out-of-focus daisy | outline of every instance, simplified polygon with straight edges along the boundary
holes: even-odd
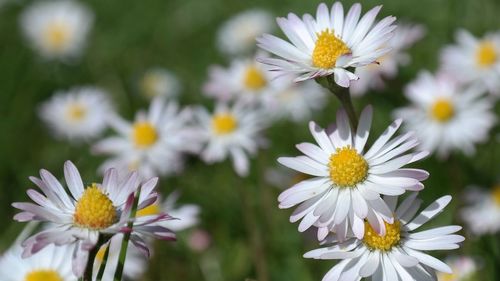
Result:
[[[456,77],[460,77],[461,82],[470,83],[477,83],[481,85],[485,85],[491,93],[500,94],[500,32],[490,33],[486,34],[483,38],[478,39],[465,30],[459,30],[456,34],[456,38],[457,44],[444,48],[441,57],[442,66],[443,70],[449,72]]]
[[[195,229],[197,230],[192,231],[188,239],[188,244],[191,249],[198,252],[201,252],[207,249],[210,245],[212,240],[210,234],[205,230],[199,229]]]
[[[73,274],[71,264],[71,257],[74,247],[70,245],[59,246],[51,245],[46,247],[35,255],[28,258],[22,258],[23,248],[19,245],[15,243],[0,259],[0,275],[2,281],[77,281],[77,277]]]
[[[272,31],[274,25],[272,17],[269,12],[262,10],[255,9],[253,10],[248,10],[234,16],[225,23],[220,29],[217,35],[217,41],[219,50],[225,54],[234,55],[239,55],[248,53],[255,48],[256,41],[256,37],[268,32]]]
[[[220,101],[226,102],[234,100],[240,99],[246,102],[255,103],[261,103],[265,104],[272,97],[270,96],[278,84],[271,82],[273,78],[270,72],[266,71],[261,64],[257,63],[254,58],[242,59],[238,58],[233,60],[228,68],[224,68],[220,66],[212,66],[209,70],[209,79],[204,86],[203,90],[206,95],[213,97]]]
[[[65,59],[78,57],[85,46],[87,36],[91,28],[93,21],[93,13],[87,8],[78,2],[74,1],[68,1],[57,0],[53,1],[38,1],[24,11],[21,17],[21,28],[34,49],[47,59]]]
[[[466,224],[466,229],[476,235],[492,234],[500,231],[500,185],[496,185],[491,191],[488,191],[474,187],[469,188],[466,192],[464,197],[469,206],[463,208],[460,213],[462,219]]]
[[[465,256],[460,256],[458,257],[451,257],[446,259],[445,261],[451,268],[453,273],[447,273],[439,272],[437,276],[438,281],[471,281],[475,279],[471,279],[474,275],[478,269],[475,259]]]
[[[401,124],[401,120],[394,121],[366,152],[365,147],[369,134],[372,118],[372,110],[369,105],[362,112],[357,132],[350,128],[347,115],[343,109],[337,112],[336,122],[326,131],[310,121],[310,131],[318,145],[311,143],[301,143],[296,146],[304,155],[293,157],[280,157],[278,163],[313,177],[298,183],[281,193],[278,198],[280,208],[288,208],[299,205],[290,218],[291,223],[302,219],[298,230],[302,232],[313,226],[318,227],[318,240],[322,240],[331,231],[336,232],[338,239],[343,240],[351,228],[357,238],[361,239],[365,232],[365,220],[381,235],[386,234],[385,227],[386,223],[393,223],[392,212],[379,195],[401,195],[407,190],[419,191],[425,186],[420,182],[428,177],[428,172],[418,169],[401,168],[406,165],[417,161],[426,156],[427,152],[409,152],[419,143],[413,133],[407,133],[390,140]]]
[[[436,151],[439,157],[443,157],[453,150],[460,150],[469,155],[473,154],[475,150],[474,145],[488,138],[488,132],[495,122],[495,116],[491,111],[493,104],[488,98],[482,98],[482,87],[469,87],[463,90],[453,78],[442,73],[434,76],[427,72],[421,72],[416,80],[406,87],[405,96],[414,104],[396,111],[394,115],[404,119],[407,129],[414,131],[418,134],[421,141],[421,148],[432,152]]]
[[[353,237],[342,243],[331,236],[322,242],[330,247],[317,249],[306,253],[303,257],[318,259],[337,259],[341,261],[337,264],[324,276],[323,280],[359,280],[365,277],[371,277],[370,280],[389,280],[393,281],[404,280],[436,280],[435,270],[451,274],[451,268],[441,261],[423,252],[424,251],[459,249],[459,243],[463,241],[464,237],[454,234],[462,228],[454,225],[435,228],[417,232],[413,232],[441,212],[450,201],[452,196],[445,196],[438,199],[421,212],[415,216],[421,204],[421,200],[416,199],[416,192],[408,197],[396,209],[397,197],[386,197],[384,200],[395,217],[393,223],[385,223],[387,231],[385,236],[380,236],[367,222],[363,240],[359,240]]]
[[[146,97],[151,99],[157,96],[163,96],[169,98],[177,97],[180,91],[181,87],[180,83],[178,79],[171,71],[161,68],[153,68],[144,73],[139,83],[139,87],[142,94]]]
[[[205,144],[200,154],[202,159],[208,163],[213,163],[222,161],[228,157],[232,160],[235,171],[241,176],[247,176],[249,169],[249,165],[248,156],[252,156],[256,154],[258,147],[262,145],[263,141],[260,135],[260,131],[264,129],[263,118],[262,112],[254,107],[241,102],[237,102],[231,107],[222,103],[217,104],[214,113],[210,114],[205,108],[198,108],[194,113],[200,128],[199,135],[200,140]]]
[[[109,124],[119,135],[106,138],[94,145],[93,151],[98,154],[109,154],[113,156],[100,167],[103,171],[112,167],[117,168],[122,174],[132,170],[137,170],[142,178],[147,178],[159,175],[168,175],[180,171],[184,165],[183,152],[197,152],[201,144],[195,139],[196,133],[187,125],[191,118],[188,109],[180,109],[176,102],[165,102],[164,97],[157,97],[151,103],[148,112],[139,111],[136,115],[135,121],[130,123],[117,116],[109,117]]]
[[[335,2],[330,11],[325,3],[318,5],[316,19],[306,13],[301,20],[297,15],[290,13],[287,18],[278,18],[277,22],[284,33],[291,42],[288,42],[272,35],[266,34],[257,39],[259,47],[275,55],[279,58],[262,58],[261,61],[267,65],[270,70],[283,74],[292,74],[296,76],[295,81],[300,81],[325,76],[334,75],[335,82],[342,87],[349,87],[350,81],[359,78],[349,69],[374,63],[381,57],[391,50],[386,44],[393,35],[395,17],[386,17],[374,25],[376,17],[382,6],[377,6],[369,11],[360,19],[361,7],[359,3],[354,4],[344,18],[344,10],[341,2]]]
[[[416,25],[404,24],[402,25],[398,25],[394,35],[388,43],[388,44],[392,49],[389,53],[378,59],[378,63],[356,68],[355,74],[359,77],[359,80],[353,81],[350,90],[351,94],[358,96],[365,94],[370,89],[382,89],[385,85],[383,78],[394,78],[397,74],[399,66],[406,65],[411,61],[410,56],[405,51],[424,36],[425,32],[425,28],[421,25]]]
[[[69,139],[76,142],[97,137],[106,127],[106,119],[113,111],[111,104],[108,98],[108,94],[98,88],[87,86],[82,87],[76,87],[72,88],[67,91],[59,91],[49,100],[42,104],[39,113],[42,120],[46,122],[53,132],[56,137]]]
[[[116,170],[112,169],[106,171],[102,184],[92,183],[85,188],[77,168],[68,160],[64,166],[64,175],[69,193],[51,173],[44,169],[40,170],[40,178],[30,177],[31,181],[41,189],[42,193],[30,188],[27,193],[35,204],[26,202],[12,204],[22,211],[15,215],[14,219],[21,222],[32,221],[40,221],[52,223],[51,227],[31,236],[21,244],[24,248],[23,257],[30,257],[51,244],[61,245],[74,244],[73,261],[73,271],[77,276],[81,276],[86,266],[90,250],[97,244],[100,234],[114,234],[130,230],[126,227],[129,220],[131,208],[134,201],[133,193],[138,189],[139,185],[137,173],[131,173],[120,183]],[[135,219],[134,224],[134,235],[131,236],[131,240],[134,245],[142,245],[142,236],[150,235],[158,238],[167,240],[175,237],[170,230],[160,227],[152,227],[148,229],[148,225],[169,218],[165,213],[157,216],[148,216],[144,219]],[[158,179],[154,178],[142,183],[138,209],[140,210],[152,204],[156,199],[155,187]]]

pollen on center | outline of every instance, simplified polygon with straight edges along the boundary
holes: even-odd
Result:
[[[498,185],[494,187],[491,195],[492,195],[493,200],[500,208],[500,185]]]
[[[75,224],[81,227],[93,229],[103,229],[108,227],[115,223],[117,219],[117,214],[116,209],[109,197],[101,191],[99,187],[95,183],[86,188],[83,194],[76,204],[75,212],[73,218]]]
[[[394,246],[398,245],[401,238],[400,235],[400,223],[397,219],[396,221],[392,224],[385,222],[386,232],[386,236],[380,236],[371,226],[368,222],[365,222],[365,231],[363,239],[364,244],[371,250],[389,251]]]
[[[481,43],[480,43],[476,52],[476,59],[478,66],[483,68],[488,67],[489,67],[495,63],[498,59],[498,54],[494,44],[492,42],[486,41]]]
[[[59,51],[63,49],[68,41],[69,37],[69,32],[68,28],[64,25],[60,23],[53,23],[49,25],[48,25],[46,29],[43,37],[46,44],[50,49],[57,51]]]
[[[66,116],[69,121],[74,122],[78,122],[82,120],[85,116],[87,112],[86,108],[82,105],[78,103],[69,104],[66,110]]]
[[[324,69],[328,69],[333,68],[336,64],[337,60],[340,56],[345,55],[351,53],[351,50],[349,48],[342,40],[335,36],[333,30],[327,29],[317,34],[318,37],[316,41],[314,49],[312,55],[312,62],[313,66]]]
[[[58,272],[57,272],[53,270],[47,270],[41,269],[43,270],[36,270],[32,271],[27,274],[26,275],[24,279],[26,281],[63,281],[63,279]]]
[[[235,117],[231,114],[226,113],[222,113],[220,114],[216,114],[212,119],[212,125],[214,132],[218,135],[222,135],[230,133],[234,131],[237,127],[238,123]]]
[[[330,156],[329,167],[329,171],[331,180],[338,186],[343,187],[351,187],[365,180],[367,176],[368,172],[368,164],[364,158],[354,149],[350,146],[347,146],[342,148],[337,148],[335,153]]]
[[[451,101],[447,99],[437,99],[432,106],[431,110],[431,114],[432,118],[439,122],[446,122],[450,120],[453,117],[454,113],[454,107]]]
[[[156,129],[151,123],[147,122],[138,122],[133,125],[132,134],[133,141],[136,147],[143,148],[147,148],[153,145],[158,139],[158,134]]]
[[[243,82],[246,88],[252,90],[259,90],[263,88],[267,85],[267,81],[262,71],[257,68],[254,66],[248,66],[246,70],[244,76],[244,80]]]

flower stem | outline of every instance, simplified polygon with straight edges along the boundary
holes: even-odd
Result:
[[[103,258],[99,267],[99,269],[96,280],[99,281],[101,281],[105,270],[108,258],[109,252],[109,246],[110,248],[109,244],[104,250],[105,252]]]

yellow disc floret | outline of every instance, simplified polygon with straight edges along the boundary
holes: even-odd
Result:
[[[335,36],[333,30],[327,29],[317,34],[318,37],[316,41],[314,49],[312,55],[312,62],[313,66],[324,69],[329,69],[334,67],[338,58],[343,55],[349,54],[351,51],[349,48],[342,40]]]
[[[158,215],[160,212],[161,211],[159,205],[156,203],[154,203],[142,209],[137,211],[136,216],[137,217],[147,216],[152,215]]]
[[[436,100],[432,106],[431,113],[432,118],[438,121],[439,122],[446,122],[453,117],[454,113],[454,109],[453,105],[450,100],[441,98]]]
[[[368,172],[368,164],[364,158],[354,149],[349,146],[341,148],[337,148],[335,153],[330,156],[329,166],[329,170],[331,180],[338,186],[343,187],[351,187],[365,180],[367,176]]]
[[[117,214],[116,209],[113,205],[113,203],[106,194],[104,194],[96,184],[92,184],[92,186],[87,187],[81,197],[76,204],[74,216],[74,223],[81,227],[93,229],[103,229],[108,227],[117,221]]]
[[[254,66],[251,66],[246,69],[243,82],[245,87],[250,90],[255,90],[253,91],[259,90],[265,87],[267,83],[267,81],[262,71],[258,69]]]
[[[87,112],[86,108],[82,105],[78,103],[68,105],[66,111],[66,116],[69,121],[74,122],[78,122],[82,120],[85,116]]]
[[[495,203],[499,206],[500,206],[500,185],[498,185],[494,187],[492,193],[492,197]]]
[[[216,114],[212,119],[212,125],[213,129],[216,134],[221,135],[227,134],[233,132],[237,127],[237,121],[235,117],[231,114],[226,113],[222,113],[220,114]]]
[[[64,281],[62,277],[59,274],[59,273],[53,270],[36,270],[28,273],[25,277],[25,281]]]
[[[158,139],[158,134],[156,129],[153,125],[148,122],[138,122],[133,125],[132,134],[132,136],[135,146],[139,148],[147,148],[153,145]]]
[[[400,224],[398,220],[394,220],[396,221],[392,224],[385,222],[386,232],[386,236],[380,236],[371,226],[368,222],[365,222],[365,231],[363,239],[364,244],[371,250],[375,250],[386,251],[390,250],[394,246],[398,245],[401,238],[400,235]]]
[[[486,41],[481,43],[480,43],[476,52],[476,59],[478,66],[483,68],[492,66],[498,59],[498,54],[494,44],[492,42]]]
[[[43,36],[45,44],[47,47],[54,51],[60,51],[64,49],[67,44],[69,37],[69,32],[68,28],[64,25],[60,23],[53,23],[48,25],[45,31]]]

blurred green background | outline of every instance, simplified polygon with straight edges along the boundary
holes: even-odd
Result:
[[[6,2],[0,9],[0,218],[3,223],[0,229],[0,251],[7,249],[23,225],[11,220],[14,210],[10,205],[13,201],[26,201],[25,190],[32,186],[27,176],[36,175],[42,166],[62,178],[62,163],[69,158],[78,166],[84,178],[99,180],[96,169],[103,159],[90,155],[87,144],[73,145],[53,139],[36,114],[37,107],[57,90],[88,84],[96,85],[110,91],[118,111],[129,119],[137,109],[147,107],[147,101],[136,92],[137,77],[150,67],[159,66],[172,70],[180,77],[184,89],[180,99],[182,104],[212,103],[199,92],[210,64],[228,64],[229,60],[215,49],[215,34],[222,23],[237,13],[252,8],[265,8],[277,16],[284,16],[289,12],[314,14],[319,1],[290,0],[286,1],[172,0],[123,1],[113,0],[83,1],[94,10],[96,20],[85,52],[80,62],[73,65],[42,61],[27,45],[20,33],[19,14],[31,1]],[[161,191],[168,192],[178,188],[182,193],[180,202],[195,203],[202,207],[200,228],[207,230],[213,239],[209,250],[201,252],[191,251],[186,244],[190,230],[179,234],[179,241],[175,243],[158,243],[150,267],[143,280],[242,280],[247,279],[300,281],[319,280],[334,263],[302,259],[303,253],[318,246],[312,233],[300,234],[296,225],[287,221],[292,210],[278,210],[276,198],[280,190],[267,184],[263,177],[266,169],[277,166],[276,157],[283,155],[295,155],[294,143],[312,140],[305,123],[297,124],[282,122],[266,131],[272,145],[252,161],[251,175],[245,179],[238,179],[228,162],[209,166],[193,158],[189,160],[185,172],[179,177],[161,179]],[[383,3],[382,15],[394,15],[405,21],[425,24],[428,35],[411,49],[412,63],[402,69],[397,79],[390,82],[385,92],[371,93],[355,102],[358,111],[366,104],[373,104],[375,109],[372,137],[381,133],[390,122],[392,110],[406,103],[402,90],[405,84],[414,78],[420,69],[436,70],[440,47],[453,41],[454,30],[463,26],[477,36],[500,28],[500,0],[424,0],[418,1],[381,0],[361,2],[365,10]],[[459,192],[470,183],[489,187],[498,181],[500,152],[496,138],[500,129],[496,126],[488,142],[479,146],[475,158],[467,158],[461,154],[453,155],[445,162],[430,158],[416,165],[432,172],[421,195],[427,204],[444,194],[454,194],[455,201],[432,225],[457,223],[456,210],[462,203]],[[479,256],[484,263],[480,280],[492,281],[499,280],[500,260],[500,244],[497,237],[485,237],[480,239],[468,238],[463,248],[452,253]],[[332,122],[338,103],[332,96],[326,109],[314,117],[322,126]],[[343,1],[349,7],[354,1]]]

